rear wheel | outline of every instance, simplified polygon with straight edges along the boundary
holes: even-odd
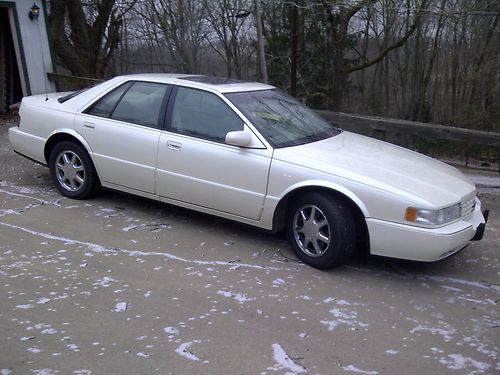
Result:
[[[89,197],[95,192],[97,184],[97,176],[92,161],[84,148],[74,142],[64,141],[57,144],[50,153],[49,162],[49,166],[52,179],[55,185],[62,195],[74,199],[84,199]]]
[[[349,206],[339,199],[327,194],[313,193],[307,193],[292,204],[288,212],[287,223],[287,237],[296,255],[305,263],[315,268],[326,269],[336,266],[342,263],[352,255],[355,245],[355,223]]]

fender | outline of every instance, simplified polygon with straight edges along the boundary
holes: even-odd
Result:
[[[308,189],[321,188],[331,190],[339,193],[350,199],[359,209],[365,218],[370,216],[367,208],[360,198],[355,193],[343,186],[330,181],[320,180],[303,180],[289,187],[280,194],[280,196],[266,196],[263,211],[259,222],[259,226],[268,230],[275,230],[275,220],[279,220],[280,216],[284,213],[280,208],[280,203],[284,202],[287,195],[301,189],[308,188]]]
[[[51,139],[55,136],[66,134],[71,136],[77,139],[85,148],[87,152],[92,156],[93,152],[90,146],[87,142],[76,130],[69,128],[61,128],[52,132],[47,138],[46,145],[50,143]]]
[[[44,150],[45,158],[48,166],[48,155],[47,148],[48,146],[52,147],[54,138],[62,136],[69,136],[75,138],[85,149],[89,155],[93,162],[93,153],[92,149],[88,143],[83,137],[82,135],[75,130],[70,128],[61,128],[52,132],[47,139]],[[99,177],[100,175],[99,171],[94,162],[94,166]]]
[[[355,193],[348,189],[344,186],[337,184],[331,181],[319,180],[306,180],[295,184],[291,186],[284,191],[279,198],[279,202],[287,195],[292,192],[298,189],[305,188],[313,188],[317,187],[324,188],[338,192],[344,195],[353,201],[358,207],[361,211],[365,217],[369,217],[369,211],[359,197]]]

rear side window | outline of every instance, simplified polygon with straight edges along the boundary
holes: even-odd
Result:
[[[128,82],[107,94],[96,103],[84,112],[96,116],[110,118],[121,121],[155,128],[157,127],[163,100],[169,89],[168,85],[158,83],[146,82]]]
[[[116,105],[123,95],[133,83],[129,82],[115,89],[102,98],[85,112],[89,114],[101,117],[110,117],[112,112]]]

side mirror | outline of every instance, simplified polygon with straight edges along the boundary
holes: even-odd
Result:
[[[252,141],[252,135],[250,132],[244,131],[233,131],[227,133],[225,138],[225,142],[228,144],[241,147],[245,147],[250,145]]]

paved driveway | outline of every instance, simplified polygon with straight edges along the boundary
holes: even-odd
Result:
[[[0,126],[0,374],[150,374],[282,374],[286,373],[333,374],[491,374],[500,372],[499,254],[500,232],[500,207],[498,189],[490,185],[481,198],[493,209],[484,241],[473,244],[452,258],[433,264],[412,263],[372,257],[354,259],[342,267],[326,272],[313,269],[297,262],[283,239],[239,224],[119,193],[105,192],[87,202],[62,198],[49,181],[48,170],[14,154],[8,145],[6,124]]]

